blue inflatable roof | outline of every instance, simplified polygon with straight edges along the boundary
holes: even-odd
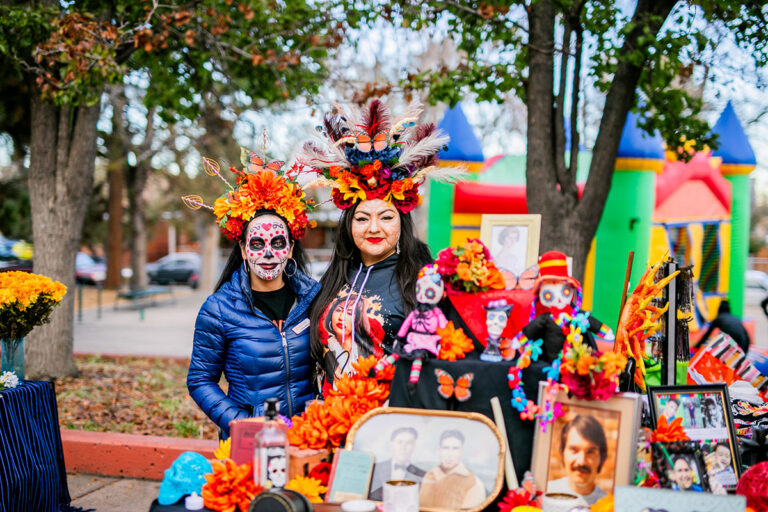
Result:
[[[441,151],[437,156],[442,160],[462,161],[471,162],[483,162],[484,158],[481,145],[466,117],[459,103],[454,107],[447,110],[443,118],[438,125],[438,128],[449,135],[451,140],[446,151]]]
[[[663,140],[658,133],[649,135],[638,126],[638,115],[630,111],[627,115],[620,142],[617,157],[622,158],[637,158],[663,160],[665,155],[664,154]]]
[[[713,128],[712,132],[718,135],[718,148],[713,151],[713,156],[718,156],[722,158],[723,163],[727,164],[756,165],[756,160],[754,152],[730,101],[729,101]]]

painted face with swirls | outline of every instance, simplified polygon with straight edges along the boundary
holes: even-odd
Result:
[[[545,281],[541,286],[539,292],[539,299],[542,305],[548,308],[558,309],[562,309],[571,304],[573,297],[574,290],[568,283],[554,281]]]
[[[271,281],[281,275],[292,252],[289,232],[284,222],[278,216],[267,214],[255,218],[249,223],[245,245],[241,247],[243,257],[248,263],[249,267],[260,280]]]

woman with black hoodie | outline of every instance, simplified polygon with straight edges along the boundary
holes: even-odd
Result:
[[[322,131],[325,136],[322,148],[313,142],[305,144],[300,161],[322,175],[320,181],[333,187],[331,197],[335,205],[343,211],[337,230],[334,251],[329,268],[321,280],[322,290],[313,303],[310,317],[312,325],[311,342],[313,356],[325,372],[325,386],[333,384],[333,378],[354,371],[352,365],[359,357],[382,356],[392,352],[399,327],[415,305],[415,284],[419,270],[433,260],[427,245],[416,238],[410,212],[422,202],[418,189],[428,175],[451,182],[463,171],[436,166],[437,154],[450,140],[431,124],[415,125],[423,109],[418,102],[411,103],[399,118],[392,119],[388,108],[376,99],[360,112],[354,111],[325,116]]]

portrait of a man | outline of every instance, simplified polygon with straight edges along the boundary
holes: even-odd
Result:
[[[438,452],[438,465],[427,472],[422,481],[420,492],[420,507],[444,508],[452,510],[467,509],[477,507],[485,500],[487,493],[485,488],[480,479],[467,468],[463,462],[465,438],[461,431],[452,429],[443,431],[439,437]]]
[[[613,470],[615,466],[615,448],[618,423],[615,418],[610,419],[611,426],[615,426],[611,432],[611,447],[603,424],[592,415],[583,413],[567,414],[567,422],[558,433],[553,433],[551,452],[552,456],[546,492],[564,493],[579,496],[591,505],[612,491],[613,481]],[[603,411],[603,415],[612,413]]]
[[[369,495],[370,499],[381,501],[383,497],[383,486],[385,482],[392,480],[408,480],[420,483],[425,474],[424,470],[412,464],[411,460],[418,437],[418,431],[412,427],[401,427],[393,430],[390,436],[389,447],[390,458],[377,463],[374,466]]]

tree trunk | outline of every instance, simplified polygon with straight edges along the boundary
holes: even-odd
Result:
[[[129,201],[131,228],[131,262],[132,276],[130,282],[130,290],[144,290],[148,284],[146,268],[147,250],[147,240],[146,219],[144,213],[144,199],[143,194],[149,174],[149,162],[141,162],[136,166],[130,167],[128,172],[129,186]]]
[[[105,287],[109,289],[116,289],[120,287],[122,279],[121,273],[123,250],[123,195],[124,183],[122,162],[113,162],[109,169],[109,201],[108,210],[109,214],[108,227],[108,237],[106,279]]]
[[[30,379],[53,378],[77,375],[78,371],[73,360],[73,325],[75,286],[75,259],[81,237],[84,218],[92,191],[98,120],[100,113],[100,105],[88,107],[57,107],[42,100],[40,89],[31,85],[31,125],[29,187],[33,223],[34,257],[34,271],[62,282],[69,289],[60,306],[54,310],[49,324],[35,328],[27,338],[26,349],[27,374]]]
[[[198,284],[200,289],[209,293],[213,293],[216,284],[219,277],[219,246],[220,234],[218,226],[215,222],[211,222],[210,218],[198,216],[196,224],[196,230],[200,241],[201,259],[201,266]]]

